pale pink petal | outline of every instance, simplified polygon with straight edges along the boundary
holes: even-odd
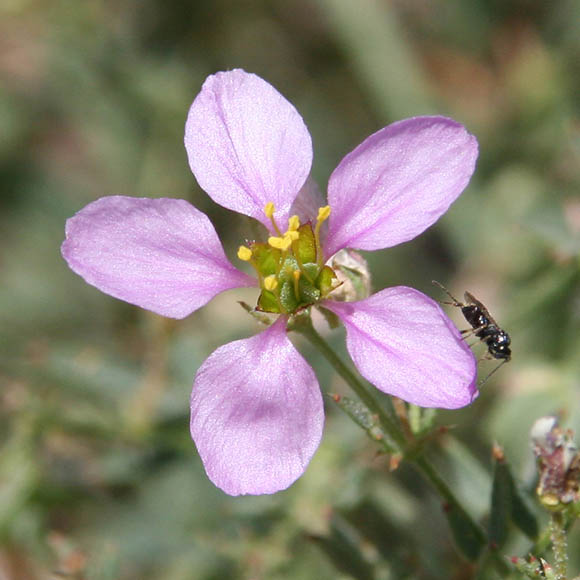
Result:
[[[213,75],[207,78],[200,93],[191,106],[186,124],[185,143],[191,169],[200,185],[219,205],[260,220],[269,230],[272,226],[264,214],[265,203],[273,202],[277,210],[275,216],[285,228],[290,206],[309,174],[312,161],[312,144],[310,135],[299,113],[276,89],[259,77],[238,69]]]
[[[457,329],[435,301],[414,289],[406,287],[391,287],[359,302],[344,303],[325,301],[324,306],[339,316],[346,328],[348,350],[359,372],[370,382],[382,391],[423,407],[457,408],[470,404],[478,394],[476,383],[476,362],[474,356]]]
[[[292,345],[286,335],[286,318],[280,317],[277,322],[259,335],[227,344],[219,348],[203,363],[195,378],[191,400],[191,433],[208,475],[214,484],[230,495],[251,494],[271,494],[286,488],[302,475],[321,441],[324,417],[322,397],[313,370]]]
[[[60,251],[70,267],[90,284],[110,295],[168,317],[182,318],[204,305],[220,292],[233,288],[257,285],[256,281],[238,270],[228,261],[213,226],[206,216],[186,201],[166,198],[157,199],[110,196],[92,202],[66,222],[66,238]]]
[[[367,250],[386,248],[412,239],[429,227],[444,213],[467,185],[474,170],[478,151],[477,141],[463,126],[450,119],[442,117],[417,117],[394,123],[373,134],[343,159],[330,177],[328,191],[328,200],[332,210],[329,222],[329,234],[325,250],[328,257],[344,247]]]

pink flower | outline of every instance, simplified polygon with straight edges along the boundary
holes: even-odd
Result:
[[[329,295],[336,283],[333,271],[323,263],[341,249],[379,250],[410,240],[434,223],[467,186],[475,166],[478,150],[476,140],[459,123],[445,117],[418,117],[394,123],[374,133],[342,160],[329,179],[327,207],[305,217],[302,208],[309,206],[312,139],[299,113],[273,87],[255,75],[235,70],[209,76],[191,107],[186,124],[185,143],[192,171],[200,185],[217,204],[259,220],[269,230],[269,243],[253,242],[241,247],[238,256],[254,265],[258,279],[241,272],[227,260],[215,231],[207,217],[184,200],[111,196],[94,201],[68,220],[62,253],[71,268],[89,283],[115,297],[168,317],[184,318],[226,289],[258,285],[261,290],[259,308],[280,314],[274,323],[256,336],[226,344],[213,352],[196,373],[191,399],[191,433],[210,479],[227,494],[266,494],[285,489],[301,476],[320,443],[324,417],[322,398],[315,373],[287,338],[286,322],[296,312],[317,304],[335,313],[346,327],[348,350],[358,371],[380,390],[421,406],[455,409],[471,403],[477,395],[475,359],[460,334],[435,301],[407,286],[388,288],[360,301],[334,302]],[[328,218],[328,230],[322,234],[319,226]]]

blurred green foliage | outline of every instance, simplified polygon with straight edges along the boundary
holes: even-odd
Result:
[[[439,415],[438,421],[456,428],[431,444],[444,475],[477,519],[488,517],[492,475],[491,442],[499,441],[525,490],[535,486],[527,432],[537,416],[561,412],[564,424],[580,429],[580,224],[578,112],[580,53],[580,5],[573,0],[433,0],[342,0],[162,2],[158,0],[5,0],[0,8],[0,233],[0,577],[18,580],[57,578],[105,580],[412,578],[469,578],[474,570],[454,550],[438,498],[405,463],[392,474],[372,441],[329,401],[325,438],[307,473],[288,491],[269,497],[228,498],[208,482],[188,432],[188,401],[193,375],[203,359],[221,343],[252,334],[257,329],[235,300],[256,301],[253,293],[227,293],[183,322],[168,321],[103,295],[69,271],[59,254],[66,219],[94,199],[109,194],[187,198],[211,217],[229,253],[238,245],[244,222],[213,204],[194,182],[182,144],[185,116],[206,75],[239,66],[270,81],[299,109],[314,137],[314,176],[323,188],[337,162],[366,136],[398,118],[421,114],[448,114],[465,124],[480,141],[480,162],[469,188],[438,224],[415,241],[371,256],[375,288],[406,283],[441,299],[429,281],[439,279],[458,297],[466,288],[482,299],[513,338],[513,361],[494,376],[471,408]],[[308,355],[326,392],[344,392],[343,384],[316,355]],[[525,554],[529,541],[513,529],[503,548],[506,554]],[[492,362],[481,362],[482,374],[492,369]],[[580,568],[578,552],[570,565]]]

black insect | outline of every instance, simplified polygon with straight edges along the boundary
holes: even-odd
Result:
[[[488,358],[492,358],[501,360],[500,364],[479,384],[482,384],[503,364],[511,359],[511,350],[510,348],[511,340],[507,332],[498,325],[485,306],[470,293],[466,291],[464,295],[465,304],[459,301],[440,283],[436,281],[431,281],[439,287],[451,298],[452,302],[443,302],[460,308],[467,322],[471,325],[471,329],[462,331],[462,334],[473,334],[483,342],[488,348]]]

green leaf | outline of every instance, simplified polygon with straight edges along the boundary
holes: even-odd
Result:
[[[445,512],[454,540],[458,548],[467,559],[474,562],[479,556],[485,544],[481,537],[479,530],[475,528],[470,518],[463,511],[452,506],[448,506]]]
[[[512,506],[511,517],[514,524],[528,537],[533,540],[536,539],[539,533],[539,525],[535,514],[529,505],[522,492],[518,488],[514,481],[512,483],[513,487],[512,494]]]
[[[490,520],[488,533],[490,545],[494,548],[498,548],[503,545],[507,537],[509,522],[512,510],[512,492],[514,488],[513,481],[508,465],[504,460],[496,460],[494,468],[494,473],[492,486]]]
[[[380,442],[388,452],[395,454],[396,450],[393,443],[385,439],[385,434],[378,423],[377,419],[364,404],[357,400],[351,398],[336,395],[332,398],[338,406],[358,425],[365,430],[367,434],[373,441]]]

